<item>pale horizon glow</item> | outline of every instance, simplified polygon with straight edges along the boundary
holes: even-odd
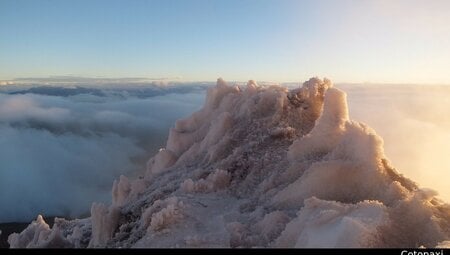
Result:
[[[0,4],[0,60],[0,81],[26,77],[70,76],[95,77],[161,77],[183,81],[213,81],[219,77],[229,80],[243,81],[255,78],[266,81],[280,82],[305,80],[312,76],[327,77],[336,82],[379,83],[450,84],[450,2],[443,0],[358,1],[354,0],[326,1],[265,0],[215,1],[200,0],[128,1],[123,0],[67,1],[43,0],[38,1],[2,0]]]

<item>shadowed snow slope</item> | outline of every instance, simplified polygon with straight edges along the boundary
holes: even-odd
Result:
[[[260,86],[250,80],[246,88],[228,85],[220,78],[216,86],[209,89],[204,107],[187,118],[178,121],[171,130],[166,146],[148,161],[146,174],[135,180],[122,176],[112,185],[113,205],[93,204],[90,218],[70,221],[58,218],[51,230],[40,217],[21,233],[8,236],[11,247],[267,247],[424,247],[446,246],[450,237],[450,206],[435,198],[434,192],[421,188],[415,183],[399,174],[390,164],[383,152],[383,140],[367,125],[349,120],[345,93],[333,87],[330,81],[312,78],[301,87],[290,91],[280,86]]]

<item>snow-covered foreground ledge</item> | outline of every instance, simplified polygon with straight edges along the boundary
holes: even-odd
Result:
[[[51,230],[40,216],[21,233],[8,236],[11,247],[285,247],[425,247],[447,246],[450,239],[450,206],[435,198],[434,192],[419,188],[417,184],[399,174],[389,163],[383,151],[383,141],[370,127],[349,119],[345,92],[333,87],[330,81],[312,78],[301,87],[291,91],[279,86],[262,87],[250,80],[246,88],[228,85],[220,78],[216,87],[209,89],[204,107],[187,118],[177,121],[169,136],[166,147],[149,160],[146,175],[133,181],[123,176],[112,185],[113,205],[93,204],[90,218],[69,221],[57,218]]]

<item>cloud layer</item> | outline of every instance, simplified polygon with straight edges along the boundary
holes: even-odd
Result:
[[[195,111],[204,102],[203,90],[193,89],[189,92],[186,87],[184,92],[167,94],[165,90],[160,91],[162,96],[143,97],[127,96],[118,97],[112,96],[102,97],[84,94],[66,97],[29,94],[19,95],[0,94],[0,222],[25,221],[32,219],[38,214],[76,217],[88,212],[91,202],[96,201],[109,201],[112,182],[121,174],[137,175],[144,169],[146,160],[162,146],[167,137],[169,127],[173,125],[174,121]]]

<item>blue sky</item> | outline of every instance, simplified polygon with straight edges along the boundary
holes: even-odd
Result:
[[[43,77],[57,75],[67,75],[97,77],[140,77],[211,81],[221,76],[227,80],[301,81],[313,76],[328,77],[337,82],[441,83],[450,83],[450,1],[386,0],[316,0],[312,1],[288,0],[165,0],[158,1],[130,0],[50,0],[0,0],[0,81],[21,77]]]

